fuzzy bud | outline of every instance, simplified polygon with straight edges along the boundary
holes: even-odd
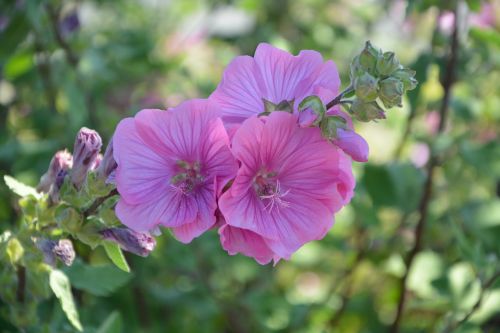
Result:
[[[367,72],[364,73],[364,74],[356,78],[354,82],[354,87],[356,96],[366,102],[373,101],[377,98],[378,94],[378,80]]]
[[[98,177],[102,179],[107,181],[115,170],[117,166],[117,164],[113,156],[113,138],[111,138],[105,151],[104,155],[100,164],[97,170]]]
[[[402,107],[402,96],[404,93],[404,86],[402,82],[396,78],[390,77],[385,79],[380,82],[380,87],[379,96],[385,107],[390,108],[394,106]]]
[[[382,56],[378,58],[376,65],[376,69],[377,71],[380,75],[389,76],[399,68],[400,68],[400,64],[398,59],[396,57],[394,52],[385,52]]]
[[[418,83],[418,81],[413,77],[416,73],[412,70],[408,68],[403,68],[405,69],[400,69],[391,74],[391,76],[398,79],[403,83],[405,91],[406,90],[411,90],[415,89]]]
[[[377,61],[380,56],[381,51],[376,49],[368,40],[365,45],[365,47],[362,51],[359,56],[359,63],[363,68],[371,73],[373,73],[375,69]]]
[[[58,174],[62,171],[66,171],[71,168],[73,163],[71,154],[66,150],[61,150],[56,153],[51,160],[49,167],[47,171],[41,178],[39,183],[37,187],[37,191],[42,192],[48,193],[53,185],[55,184]]]
[[[308,96],[300,103],[299,108],[299,114],[298,118],[299,126],[303,127],[318,126],[324,117],[326,113],[326,109],[321,99],[317,96]]]
[[[155,248],[156,242],[154,237],[147,233],[142,233],[134,231],[128,228],[110,228],[101,231],[101,234],[105,240],[112,241],[116,243],[124,250],[135,254],[144,257],[148,256],[151,251]]]
[[[323,120],[320,125],[321,132],[323,137],[329,140],[332,140],[337,138],[337,132],[339,128],[347,128],[346,121],[343,117],[337,116],[329,116],[324,119]]]
[[[351,104],[350,112],[358,121],[367,122],[374,120],[381,119],[386,119],[385,114],[382,108],[375,101],[371,102],[365,102],[359,99],[355,99],[352,105]]]
[[[57,241],[46,239],[37,239],[36,244],[37,248],[43,253],[44,257],[44,261],[51,266],[55,267],[57,258],[67,266],[71,266],[75,258],[75,253],[72,242],[68,239],[61,239]]]
[[[92,169],[97,158],[102,145],[102,141],[99,135],[96,131],[83,127],[78,133],[75,141],[73,153],[73,168],[71,174],[71,181],[76,188],[80,188],[85,181],[88,171]]]

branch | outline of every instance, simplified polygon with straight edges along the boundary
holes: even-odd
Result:
[[[102,197],[97,198],[83,213],[84,218],[94,214],[97,210],[101,204],[102,204],[108,199],[116,195],[118,195],[118,193],[117,189],[114,189],[111,191],[106,195]]]
[[[420,201],[419,208],[420,216],[414,232],[415,236],[415,242],[405,261],[407,269],[404,276],[400,281],[400,291],[395,320],[391,326],[390,333],[398,333],[400,330],[400,325],[405,305],[407,290],[407,281],[410,270],[416,256],[421,250],[425,228],[427,220],[428,210],[429,205],[432,195],[432,190],[434,178],[434,173],[435,169],[438,165],[439,160],[436,156],[432,156],[427,167],[427,175],[422,196]],[[446,66],[445,76],[443,82],[444,95],[440,110],[440,119],[437,136],[444,131],[448,114],[451,93],[451,89],[455,80],[455,70],[457,62],[457,56],[459,43],[458,38],[459,15],[457,15],[457,10],[455,10],[455,18],[454,29],[451,38],[451,47],[450,52]]]
[[[16,273],[17,273],[17,280],[18,284],[16,294],[16,298],[19,303],[24,303],[25,299],[26,279],[26,270],[24,266],[23,266],[18,265]]]
[[[326,104],[326,110],[328,110],[334,106],[348,101],[342,99],[344,96],[345,95],[353,91],[353,86],[351,85],[349,86],[337,96],[332,100]]]

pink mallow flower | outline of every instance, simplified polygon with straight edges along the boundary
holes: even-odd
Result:
[[[307,242],[323,238],[334,222],[334,214],[350,201],[355,184],[351,168],[351,160],[339,149],[322,138],[319,127],[300,128],[297,123],[297,116],[286,112],[273,112],[267,117],[254,116],[245,121],[235,134],[232,144],[233,154],[241,164],[232,186],[219,199],[219,208],[227,224],[222,226],[219,231],[223,248],[231,254],[240,253],[253,257],[261,264],[288,258],[298,249]]]
[[[302,50],[297,57],[266,43],[260,43],[257,48],[254,57],[246,56],[238,56],[230,63],[224,72],[222,79],[216,90],[211,95],[208,99],[217,101],[221,107],[223,121],[227,125],[239,124],[251,116],[260,114],[265,111],[264,100],[276,104],[286,101],[292,103],[296,112],[299,103],[307,96],[316,95],[325,103],[334,98],[338,92],[340,84],[339,74],[335,65],[331,60],[324,62],[320,53],[310,50]]]
[[[292,104],[294,113],[298,113],[298,105],[306,96],[317,95],[325,104],[337,96],[340,85],[340,79],[335,63],[330,60],[325,62],[320,53],[310,50],[302,50],[297,57],[266,43],[260,43],[257,48],[254,57],[246,56],[236,57],[228,66],[219,85],[208,99],[216,101],[221,107],[222,118],[231,136],[242,122],[248,118],[266,111],[264,100],[276,105],[286,101]],[[347,137],[340,137],[335,143],[356,161],[365,162],[368,155],[368,146],[362,137],[353,132]],[[310,127],[317,118],[311,110],[307,110],[299,114],[299,122],[302,127]],[[329,113],[343,113],[335,106]],[[352,122],[348,128],[353,131]],[[356,142],[352,140],[357,135]],[[359,154],[362,149],[364,154]]]
[[[215,215],[217,197],[226,183],[236,175],[237,165],[230,151],[228,137],[214,104],[205,100],[190,100],[168,111],[154,110],[142,110],[133,118],[126,118],[120,122],[113,137],[113,154],[117,164],[116,175],[117,188],[121,197],[116,207],[116,214],[123,224],[136,231],[149,231],[159,225],[171,228],[176,238],[182,242],[187,243],[213,226],[216,221]]]

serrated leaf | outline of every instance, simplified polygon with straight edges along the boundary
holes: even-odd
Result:
[[[106,265],[92,266],[86,265],[81,262],[75,262],[72,266],[65,269],[66,274],[68,275],[74,288],[84,290],[97,296],[107,296],[126,284],[131,279],[133,275],[129,273],[126,273],[112,265]]]
[[[8,188],[13,192],[18,195],[22,197],[26,196],[31,195],[38,199],[42,196],[42,194],[37,192],[34,188],[27,185],[21,182],[10,176],[6,175],[5,174],[4,179],[4,180]]]
[[[125,258],[121,249],[117,244],[108,241],[104,241],[103,245],[105,249],[106,253],[111,260],[117,267],[126,272],[130,272],[130,268]]]
[[[122,322],[122,318],[119,312],[115,311],[110,314],[97,330],[96,333],[118,333],[122,332],[123,323]]]
[[[52,290],[55,295],[59,300],[62,308],[68,319],[73,326],[79,331],[83,331],[83,328],[80,322],[79,317],[74,301],[71,291],[71,287],[70,282],[67,276],[62,271],[54,269],[50,274],[49,283]]]

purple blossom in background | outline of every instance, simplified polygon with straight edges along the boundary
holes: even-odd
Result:
[[[80,28],[80,21],[78,16],[78,12],[75,10],[65,15],[59,24],[59,28],[62,34],[66,37]]]

